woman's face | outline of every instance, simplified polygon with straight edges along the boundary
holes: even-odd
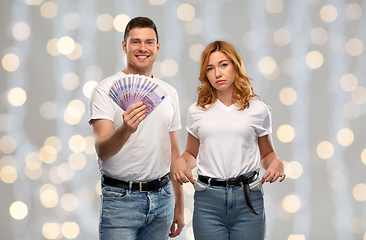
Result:
[[[235,70],[234,65],[224,53],[220,51],[217,51],[210,54],[206,71],[206,75],[211,85],[216,89],[218,93],[223,93],[232,94],[234,90]]]

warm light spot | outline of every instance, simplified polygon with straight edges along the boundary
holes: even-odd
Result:
[[[354,136],[353,132],[349,129],[347,128],[343,128],[338,132],[337,137],[338,143],[343,146],[348,146],[352,144],[354,140]]]
[[[166,1],[167,0],[149,0],[149,3],[152,5],[164,5]]]
[[[12,203],[9,209],[10,214],[13,218],[17,220],[21,220],[25,218],[28,214],[28,208],[26,204],[20,201],[15,201],[17,202]]]
[[[266,56],[261,59],[258,64],[259,69],[263,74],[267,75],[271,74],[276,70],[277,66],[276,62],[272,57]]]
[[[49,18],[49,19],[53,18],[57,15],[58,11],[58,7],[57,6],[54,2],[49,1],[44,3],[43,3],[40,9],[41,13],[41,15],[45,18]]]
[[[96,193],[99,195],[101,195],[101,181],[98,181],[95,187]]]
[[[264,74],[264,77],[268,79],[268,80],[272,80],[276,79],[279,75],[280,73],[280,69],[278,65],[276,64],[275,70],[270,74]]]
[[[162,62],[160,61],[155,61],[154,65],[153,66],[152,75],[157,78],[161,79],[165,76],[164,75],[161,71],[162,66]]]
[[[321,67],[324,61],[323,55],[320,52],[316,51],[311,51],[313,52],[308,53],[306,57],[306,62],[309,67],[313,69],[317,69],[317,68]]]
[[[40,153],[32,152],[28,154],[25,159],[26,165],[28,167],[33,170],[39,169],[42,165],[43,163],[39,154]]]
[[[299,162],[295,161],[292,161],[288,163],[285,168],[285,172],[286,176],[290,178],[291,179],[295,179],[299,178],[302,174],[303,172],[303,168],[301,164]]]
[[[50,184],[46,184],[42,186],[39,192],[42,205],[46,207],[47,208],[51,208],[56,206],[59,200],[58,201],[58,196],[56,188],[52,185]]]
[[[194,184],[188,183],[186,184],[184,184],[183,187],[184,192],[190,195],[193,195],[195,191],[193,185]]]
[[[354,91],[356,88],[358,84],[358,81],[356,77],[352,74],[347,74],[343,75],[340,81],[340,82],[342,89],[348,92]]]
[[[66,14],[63,20],[64,25],[66,29],[71,30],[75,30],[79,28],[81,23],[81,19],[78,13],[73,12],[71,13]]]
[[[25,3],[28,5],[39,5],[44,1],[42,0],[25,0]]]
[[[30,162],[25,168],[25,173],[28,178],[33,180],[38,179],[39,179],[42,174],[42,166],[35,162]],[[38,167],[40,168],[37,168]]]
[[[79,85],[79,78],[77,74],[70,72],[65,74],[62,79],[62,84],[64,88],[71,91],[76,89]]]
[[[320,11],[320,16],[323,21],[329,23],[335,21],[335,20],[337,17],[337,10],[334,6],[330,5],[326,5],[322,7]]]
[[[285,46],[289,44],[291,40],[291,36],[289,31],[285,29],[281,28],[283,29],[279,29],[274,32],[273,37],[275,43],[280,46]]]
[[[343,113],[346,118],[352,120],[357,118],[360,114],[361,110],[359,105],[354,102],[349,102],[345,104],[343,108]]]
[[[88,81],[93,81],[91,80],[98,82],[102,79],[103,74],[102,70],[99,66],[93,65],[87,68],[85,72],[85,76]]]
[[[9,116],[5,114],[0,114],[0,132],[5,132],[10,129],[11,125],[11,120]]]
[[[180,5],[177,10],[177,15],[180,20],[185,21],[190,21],[194,18],[195,14],[195,10],[193,6],[187,3]]]
[[[358,104],[362,104],[366,102],[366,88],[362,87],[357,87],[352,93],[352,98],[354,102]]]
[[[73,211],[77,208],[78,204],[78,202],[77,197],[70,193],[63,195],[61,199],[60,200],[61,207],[66,211],[69,212]]]
[[[350,20],[357,20],[361,19],[362,15],[363,15],[363,11],[361,7],[358,3],[352,3],[348,5],[346,9],[346,13]]]
[[[11,136],[6,135],[1,138],[0,139],[0,151],[6,154],[10,154],[14,152],[16,148],[16,143],[15,139]]]
[[[363,44],[359,39],[355,38],[353,38],[348,41],[346,45],[347,52],[352,56],[356,56],[360,55],[363,51]]]
[[[65,181],[68,180],[72,179],[74,177],[75,173],[74,169],[72,168],[68,162],[65,162],[61,164],[60,165],[57,169],[57,172],[60,178]]]
[[[280,13],[283,9],[283,4],[282,0],[267,0],[265,6],[266,6],[266,10],[270,13]]]
[[[60,38],[57,43],[57,48],[60,53],[66,55],[70,54],[74,51],[75,47],[75,42],[71,37],[67,36]]]
[[[199,62],[200,61],[200,57],[203,50],[204,50],[204,46],[200,44],[194,44],[189,50],[189,55],[192,60],[196,62]]]
[[[327,40],[328,36],[327,32],[324,28],[318,27],[316,28],[314,28],[311,32],[311,39],[314,44],[320,45],[324,44]]]
[[[66,222],[62,225],[61,229],[63,236],[68,239],[74,239],[79,235],[80,231],[78,224],[75,222]]]
[[[362,151],[361,156],[362,163],[363,162],[366,166],[366,148]]]
[[[12,166],[8,165],[3,167],[2,167],[0,171],[0,179],[5,183],[11,184],[12,183],[17,179],[17,172],[15,168]]]
[[[0,168],[1,168],[8,165],[13,166],[15,169],[16,165],[16,161],[12,156],[8,155],[5,156],[0,159]]]
[[[75,43],[75,47],[73,51],[69,54],[66,56],[71,60],[76,60],[80,58],[82,56],[83,52],[82,47],[79,43]]]
[[[62,237],[61,233],[60,224],[56,223],[45,223],[42,228],[42,232],[43,236],[47,239],[60,239]]]
[[[241,40],[241,42],[244,48],[249,49],[247,50],[252,50],[256,49],[259,45],[260,41],[259,37],[254,33],[252,32],[248,32],[244,34]]]
[[[40,154],[41,159],[44,163],[49,164],[53,163],[57,158],[57,153],[55,149],[54,149],[50,146],[44,147],[46,146],[42,147],[39,154]]]
[[[281,90],[280,95],[280,101],[285,105],[290,106],[288,105],[293,105],[296,101],[297,100],[297,96],[296,91],[291,88],[285,88]]]
[[[186,236],[187,240],[194,240],[195,238],[194,239],[193,227],[191,226],[187,228],[186,232]]]
[[[295,131],[292,126],[288,125],[285,124],[285,125],[280,126],[277,131],[277,136],[280,141],[286,143],[291,142],[295,137]]]
[[[349,227],[352,232],[352,233],[356,234],[360,234],[364,232],[366,226],[366,222],[364,218],[360,217],[354,217],[349,224]]]
[[[49,40],[46,47],[47,47],[47,50],[49,54],[53,56],[57,56],[61,54],[58,50],[57,45],[57,44],[59,40],[58,38],[54,38],[50,40]]]
[[[168,59],[163,61],[161,68],[162,73],[166,76],[169,77],[176,75],[176,74],[178,71],[178,65],[176,61],[172,59]]]
[[[101,14],[97,19],[97,26],[99,30],[104,31],[108,31],[112,29],[113,27],[113,22],[114,20],[112,16],[108,14]]]
[[[86,142],[84,138],[80,135],[75,135],[71,137],[68,143],[69,144],[69,148],[74,152],[80,153],[80,152],[84,151],[84,150],[86,146]]]
[[[57,166],[55,166],[51,168],[48,175],[50,180],[52,180],[50,181],[56,184],[60,184],[64,182],[64,180],[60,178],[58,171],[59,173],[59,167]]]
[[[52,102],[44,102],[40,107],[40,115],[45,119],[52,119],[56,116],[57,112],[57,108],[55,104]]]
[[[9,103],[14,106],[21,106],[25,103],[27,98],[26,93],[22,88],[18,87],[14,88],[13,88],[8,92],[7,97]]]
[[[323,159],[327,159],[331,158],[334,153],[334,149],[333,145],[329,142],[328,141],[324,141],[320,143],[319,143],[317,147],[317,153],[319,157]]]
[[[82,153],[72,153],[69,158],[69,163],[71,167],[75,170],[79,170],[83,169],[86,165],[86,158],[84,154]]]
[[[81,117],[85,112],[85,107],[84,103],[80,100],[76,99],[77,100],[72,100],[68,105],[68,107],[70,115],[76,118]]]
[[[287,195],[282,201],[282,207],[285,211],[289,213],[293,213],[297,212],[300,208],[301,206],[301,202],[300,198],[295,195]]]
[[[185,22],[184,26],[187,33],[191,35],[196,35],[200,33],[202,29],[202,24],[200,20],[196,18],[191,19],[193,20],[187,21]]]
[[[291,234],[288,238],[287,240],[305,240],[305,236],[304,235],[296,234]]]
[[[85,83],[83,87],[83,92],[84,96],[87,96],[85,97],[90,98],[92,92],[95,87],[95,86],[99,83],[95,81],[89,81]]]
[[[87,207],[91,206],[94,202],[95,200],[93,192],[87,189],[86,189],[79,191],[77,198],[78,196],[78,202],[79,202],[81,206]]]
[[[95,149],[94,138],[93,136],[87,136],[86,138],[85,136],[86,146],[84,150],[85,153],[89,154],[93,154],[95,153]]]
[[[14,38],[19,41],[23,41],[27,39],[30,35],[31,31],[29,25],[27,23],[21,22],[16,24],[15,24],[12,30],[12,33]]]
[[[2,65],[5,70],[9,72],[13,72],[17,70],[20,65],[20,61],[18,56],[16,54],[10,53],[4,56],[2,60]]]
[[[362,183],[358,184],[353,188],[353,197],[358,201],[366,201],[366,184]]]
[[[61,150],[62,146],[60,139],[54,136],[52,136],[47,138],[44,144],[44,146],[50,146],[54,148],[57,154],[60,150]]]
[[[127,15],[123,14],[121,14],[117,16],[116,17],[113,22],[114,27],[116,30],[120,32],[124,32],[125,30],[125,28],[128,23],[131,19]]]
[[[185,225],[186,225],[191,222],[192,218],[192,212],[189,208],[185,207],[184,210],[184,219]]]

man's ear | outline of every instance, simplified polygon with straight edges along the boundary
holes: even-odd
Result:
[[[160,48],[160,42],[158,42],[157,45],[157,54],[159,52]]]
[[[123,51],[127,54],[127,46],[125,41],[123,39],[122,43],[122,47]]]

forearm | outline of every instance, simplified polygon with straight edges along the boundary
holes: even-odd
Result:
[[[273,163],[271,162],[278,162],[282,164],[282,162],[278,157],[276,153],[272,151],[273,152],[271,152],[264,157],[263,157],[261,161],[261,165],[266,171],[270,165],[271,164]]]
[[[190,153],[186,151],[181,155],[183,156],[180,156],[184,159],[191,170],[196,167],[196,158]]]
[[[108,159],[118,153],[122,148],[129,138],[131,134],[123,130],[121,125],[113,131],[110,135],[104,136],[97,138],[95,144],[96,152],[99,158],[103,161],[107,160]]]

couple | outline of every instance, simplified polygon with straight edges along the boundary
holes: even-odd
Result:
[[[125,69],[103,80],[96,86],[90,99],[90,120],[95,140],[95,146],[102,178],[102,189],[99,234],[101,239],[122,239],[133,240],[138,239],[161,240],[179,236],[184,226],[184,208],[182,184],[191,182],[196,190],[194,197],[193,227],[195,239],[265,239],[265,217],[262,186],[263,182],[283,181],[285,177],[282,162],[278,159],[273,147],[271,137],[271,109],[257,98],[251,84],[251,79],[246,76],[242,60],[235,49],[228,42],[216,41],[208,45],[201,56],[199,81],[203,84],[198,88],[198,101],[188,109],[187,124],[188,137],[185,152],[181,155],[176,131],[181,128],[177,91],[165,82],[152,76],[152,67],[160,48],[157,29],[153,21],[145,17],[138,17],[131,20],[126,26],[122,47],[127,57],[127,65]],[[141,103],[136,103],[124,111],[114,102],[108,93],[114,82],[127,74],[138,74],[150,77],[167,92],[167,96],[157,108],[146,118],[146,106]],[[198,180],[193,178],[190,170],[197,166],[198,170]],[[262,178],[257,178],[261,165],[266,171]]]

